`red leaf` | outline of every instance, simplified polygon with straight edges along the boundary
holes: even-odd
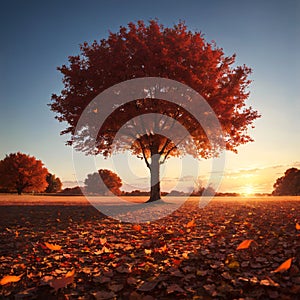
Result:
[[[52,279],[54,280],[50,281],[50,286],[54,288],[56,291],[60,288],[64,288],[65,287],[69,284],[70,284],[74,281],[75,273],[75,269],[74,269],[71,271],[67,272],[65,276],[61,278],[57,279]]]
[[[134,224],[132,227],[133,230],[137,231],[141,231],[141,225],[138,224]]]
[[[24,275],[22,274],[18,276],[10,275],[4,276],[0,281],[0,285],[3,285],[14,282],[18,282],[21,278]]]
[[[192,228],[196,226],[194,219],[192,220],[191,221],[187,223],[186,228]]]
[[[283,272],[287,270],[291,267],[292,259],[293,258],[290,258],[288,259],[284,262],[275,270],[274,269],[274,273],[281,272]]]
[[[179,266],[181,262],[181,260],[177,259],[173,259],[172,261],[174,265]]]
[[[239,245],[236,249],[236,250],[240,250],[249,248],[250,244],[254,241],[250,239],[251,240],[245,240],[241,243]]]
[[[100,241],[101,245],[104,245],[107,241],[106,237],[102,238],[100,238]]]
[[[51,244],[47,242],[44,243],[47,248],[51,250],[59,250],[63,247],[62,246],[55,244]]]

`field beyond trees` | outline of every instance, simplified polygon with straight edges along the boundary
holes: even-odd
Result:
[[[84,197],[30,196],[0,195],[0,295],[5,299],[127,299],[135,300],[172,299],[296,299],[300,293],[300,197],[230,198],[215,197],[203,210],[197,206],[197,197],[192,197],[179,209],[161,220],[140,224],[122,223],[104,215],[91,206]],[[251,240],[245,249],[237,250],[238,246],[245,240]],[[147,199],[145,198],[131,198],[132,201]],[[291,264],[280,265],[290,259]],[[109,197],[101,197],[109,201]],[[4,277],[9,275],[18,277]]]

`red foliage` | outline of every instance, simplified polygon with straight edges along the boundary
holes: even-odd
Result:
[[[119,176],[110,170],[104,169],[100,169],[99,171],[92,174],[88,174],[88,176],[85,181],[86,188],[86,192],[99,194],[106,195],[108,191],[109,191],[116,195],[120,195],[121,193],[120,189],[122,185],[122,182]],[[104,182],[101,182],[99,177],[100,175],[103,181]]]
[[[206,157],[216,156],[224,148],[236,152],[236,146],[252,141],[246,130],[259,116],[258,112],[246,106],[245,102],[249,96],[247,89],[251,81],[247,78],[251,71],[246,65],[233,67],[235,60],[235,54],[231,56],[225,56],[223,50],[212,43],[206,42],[200,32],[192,32],[181,22],[172,28],[167,28],[152,19],[147,27],[142,20],[135,23],[129,23],[127,28],[122,26],[118,33],[110,33],[108,38],[91,44],[83,43],[80,56],[69,56],[69,65],[64,65],[58,69],[64,76],[63,81],[65,86],[60,95],[52,94],[51,110],[57,114],[56,118],[60,121],[65,121],[70,125],[62,133],[71,133],[73,139],[68,141],[68,145],[75,144],[76,148],[87,153],[100,153],[107,156],[116,151],[125,151],[124,142],[113,143],[116,133],[125,122],[130,135],[135,137],[135,141],[131,146],[132,153],[144,159],[154,178],[153,183],[159,178],[158,166],[151,165],[147,158],[157,154],[161,158],[160,162],[164,162],[168,157],[182,155],[187,153],[197,157]],[[78,121],[82,113],[89,103],[100,93],[112,86],[123,81],[142,77],[158,77],[172,79],[191,87],[205,98],[215,113],[223,129],[223,138],[224,146],[215,147],[211,145],[201,125],[185,108],[160,99],[150,98],[135,100],[115,109],[103,125],[97,136],[96,147],[89,147],[87,136],[83,139],[76,135],[75,130]],[[165,136],[153,133],[152,129],[157,126],[173,128],[170,119],[175,120],[187,129],[194,143],[188,140],[180,145]],[[128,121],[135,117],[147,113],[161,114],[166,117],[151,124],[147,123],[148,134],[140,134],[138,125]],[[97,114],[101,108],[97,108],[92,111]],[[155,189],[160,189],[158,184]],[[94,145],[94,139],[90,142]]]
[[[44,191],[48,184],[46,180],[46,177],[49,171],[44,167],[42,162],[34,157],[19,152],[13,154],[7,155],[0,163],[0,187],[5,189],[12,190],[16,190],[20,194],[23,192],[40,192]]]

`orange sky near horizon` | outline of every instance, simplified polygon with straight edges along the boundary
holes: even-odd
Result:
[[[287,168],[294,167],[300,167],[300,161],[289,162],[278,164],[258,164],[253,157],[251,162],[243,161],[241,168],[241,160],[244,155],[249,155],[245,145],[240,154],[228,153],[226,151],[224,167],[216,168],[216,170],[212,170],[212,160],[205,160],[199,161],[191,157],[177,158],[171,158],[161,168],[161,182],[162,190],[169,192],[174,189],[181,191],[188,192],[192,190],[198,177],[205,186],[210,183],[219,192],[234,192],[242,194],[269,193],[273,192],[273,185],[278,177],[283,176]],[[95,171],[100,168],[107,168],[117,173],[123,179],[123,190],[129,191],[137,189],[145,190],[149,190],[149,183],[150,177],[149,172],[143,160],[138,159],[128,153],[116,155],[108,159],[104,159],[99,157],[94,160],[89,158],[84,157],[80,154],[75,154],[82,157],[82,164],[78,163],[80,169],[77,173],[78,181],[71,181],[65,182],[64,187],[71,187],[77,185],[83,185],[84,174],[87,173]],[[214,178],[209,182],[211,172],[215,172],[219,173],[220,181],[218,187],[214,183]],[[186,164],[184,171],[182,164]]]

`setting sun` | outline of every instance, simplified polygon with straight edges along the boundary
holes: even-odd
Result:
[[[252,185],[246,185],[243,189],[242,195],[243,194],[245,196],[253,195],[255,193],[254,189]]]

